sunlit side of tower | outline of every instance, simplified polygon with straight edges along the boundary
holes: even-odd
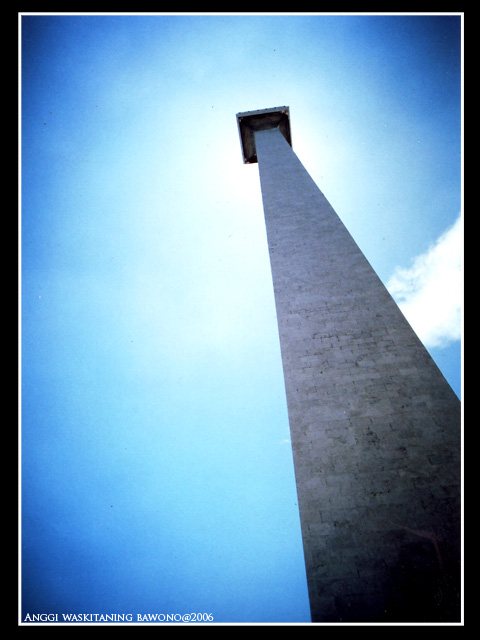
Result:
[[[460,498],[461,492],[460,449],[461,419],[460,402],[326,198],[313,181],[292,149],[289,110],[288,106],[236,114],[244,163],[258,163],[280,338],[312,622],[454,622],[460,620]]]

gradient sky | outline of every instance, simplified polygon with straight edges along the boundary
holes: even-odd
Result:
[[[400,305],[456,392],[460,396],[461,261],[461,15],[38,15],[21,15],[21,90],[22,477],[23,611],[33,613],[211,614],[215,622],[309,622],[309,612],[277,327],[257,165],[243,165],[235,116],[237,112],[286,105],[290,107],[293,148]]]

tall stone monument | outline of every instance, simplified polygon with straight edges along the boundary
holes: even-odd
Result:
[[[280,338],[312,622],[456,622],[460,621],[461,548],[461,403],[333,209],[292,150],[289,107],[280,107],[236,114],[244,163],[258,163]]]

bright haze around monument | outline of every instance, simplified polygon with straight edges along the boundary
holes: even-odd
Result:
[[[215,622],[308,622],[309,614],[275,311],[257,166],[243,164],[235,114],[282,105],[289,106],[293,148],[396,300],[459,396],[460,392],[461,281],[461,15],[144,15],[24,14],[20,16],[21,54],[21,232],[23,583],[23,612],[212,613]]]

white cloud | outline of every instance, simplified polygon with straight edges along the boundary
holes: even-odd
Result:
[[[439,237],[437,241],[423,254],[415,258],[410,268],[397,267],[386,285],[409,322],[426,347],[443,347],[461,338],[462,278],[462,225],[460,215],[455,224]]]

